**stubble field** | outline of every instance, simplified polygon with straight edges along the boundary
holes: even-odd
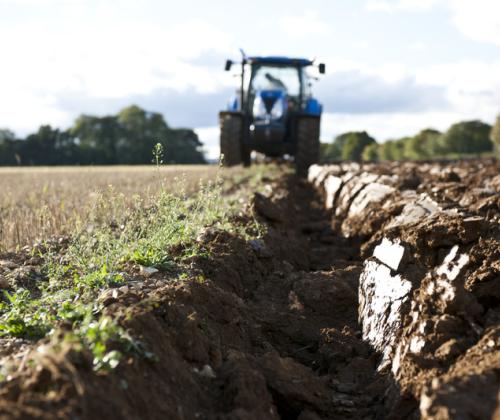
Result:
[[[161,188],[170,191],[178,191],[182,189],[187,193],[195,191],[199,185],[215,178],[219,168],[214,165],[150,166],[53,167],[13,168],[0,168],[0,250],[10,250],[31,244],[38,240],[53,236],[65,235],[74,230],[78,223],[86,218],[91,207],[103,196],[111,194],[123,195],[125,202],[130,203],[139,197],[147,203]]]

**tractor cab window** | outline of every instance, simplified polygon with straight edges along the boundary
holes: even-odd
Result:
[[[312,97],[312,91],[313,77],[312,77],[307,73],[309,72],[304,71],[303,74],[303,94],[304,98],[308,98]]]
[[[254,68],[250,91],[254,95],[256,91],[275,90],[283,90],[288,97],[299,97],[301,87],[299,69],[295,67],[274,66],[262,65]]]

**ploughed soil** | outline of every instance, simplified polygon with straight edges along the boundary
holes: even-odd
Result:
[[[19,361],[19,372],[0,387],[0,411],[4,417],[72,418],[253,419],[275,418],[302,419],[335,418],[373,418],[384,414],[383,397],[389,379],[374,372],[378,356],[362,340],[357,321],[358,280],[362,265],[357,240],[347,240],[335,233],[321,199],[307,183],[292,176],[285,176],[265,186],[268,195],[256,194],[235,223],[247,223],[252,212],[268,229],[263,239],[245,240],[228,233],[209,229],[200,237],[209,257],[197,257],[192,260],[189,280],[173,280],[166,274],[158,273],[149,278],[136,277],[134,282],[118,289],[104,310],[116,316],[123,312],[121,324],[150,351],[156,355],[156,361],[133,358],[123,361],[113,372],[96,374],[92,371],[90,356],[60,346],[56,351],[37,351],[35,364],[27,365]],[[4,356],[8,353],[7,341],[4,345]]]
[[[90,419],[108,418],[153,419],[337,419],[418,418],[418,401],[410,391],[402,395],[389,369],[378,369],[382,356],[363,340],[358,318],[358,288],[365,258],[370,254],[384,214],[401,212],[403,206],[373,212],[365,221],[353,218],[350,228],[325,208],[323,196],[311,184],[285,173],[278,180],[264,179],[263,193],[248,192],[251,200],[245,204],[235,223],[247,225],[255,218],[267,228],[262,239],[248,239],[209,228],[198,239],[206,251],[205,256],[192,257],[186,279],[173,279],[171,274],[159,272],[150,277],[142,277],[135,273],[133,282],[116,289],[105,302],[104,312],[119,317],[120,323],[156,357],[147,359],[132,356],[123,360],[114,371],[98,373],[92,371],[91,356],[61,344],[55,350],[48,341],[36,345],[5,338],[2,344],[2,356],[9,357],[10,349],[16,348],[18,371],[0,385],[0,415],[5,418],[67,418]],[[442,171],[430,176],[447,183],[445,200],[471,200],[468,209],[473,207],[488,220],[497,221],[499,196],[482,191],[480,176],[470,175],[470,185],[460,181],[459,173]],[[400,169],[402,183],[397,190],[425,190],[432,194],[432,186],[416,171]],[[31,264],[20,255],[2,256],[21,266]],[[472,370],[481,357],[470,354],[468,365]]]

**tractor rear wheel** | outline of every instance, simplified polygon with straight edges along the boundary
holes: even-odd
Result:
[[[222,158],[222,165],[228,167],[237,165],[242,163],[242,116],[240,115],[229,113],[220,113],[219,123],[220,121],[220,151]]]
[[[305,116],[303,117],[299,117],[297,123],[295,159],[296,173],[301,177],[306,177],[309,166],[318,162],[319,158],[320,140],[319,141],[320,129],[320,117]]]
[[[243,144],[242,147],[242,160],[244,167],[249,167],[251,164],[251,151],[248,147]]]

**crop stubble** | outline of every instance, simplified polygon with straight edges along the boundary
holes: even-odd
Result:
[[[99,199],[100,194],[108,194],[111,190],[116,194],[123,194],[126,202],[131,200],[136,194],[146,201],[159,190],[160,186],[168,191],[174,191],[182,186],[188,193],[198,188],[199,184],[215,178],[218,168],[211,165],[201,165],[165,166],[159,167],[151,166],[118,166],[70,167],[0,168],[0,250],[10,250],[30,244],[37,240],[55,236],[66,235],[72,231],[80,220],[84,220],[92,203]]]

